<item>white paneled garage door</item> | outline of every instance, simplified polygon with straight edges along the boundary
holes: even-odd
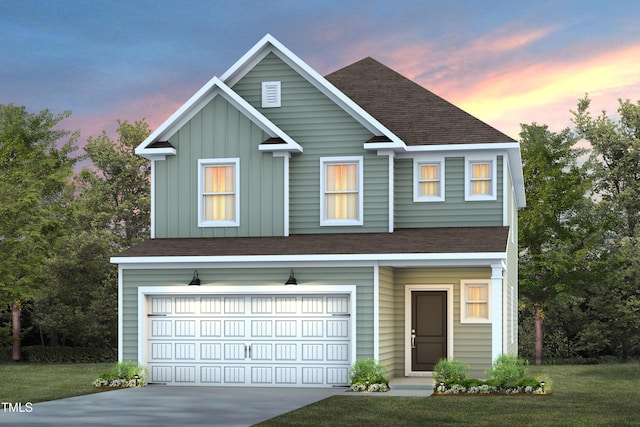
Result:
[[[351,325],[349,295],[328,295],[147,295],[147,317],[145,350],[150,382],[177,385],[323,386],[346,386],[349,381]]]

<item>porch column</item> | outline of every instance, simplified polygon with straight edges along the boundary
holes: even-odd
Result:
[[[503,304],[503,268],[502,264],[492,264],[491,287],[491,313],[492,335],[492,362],[501,354],[503,353],[503,314],[502,310]]]

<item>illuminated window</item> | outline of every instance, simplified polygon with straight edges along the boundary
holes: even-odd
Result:
[[[465,195],[466,200],[496,200],[496,192],[497,186],[495,177],[496,171],[496,160],[467,160],[466,165],[466,190]]]
[[[461,281],[461,322],[466,323],[484,323],[489,322],[489,285],[488,281],[475,281]]]
[[[343,158],[321,158],[321,225],[362,225],[362,157],[345,157]]]
[[[238,204],[239,200],[238,182],[239,172],[239,159],[204,159],[199,161],[199,223],[200,227],[214,226],[235,226],[239,225],[238,216],[239,208]]]
[[[428,161],[429,162],[414,161],[414,202],[444,201],[444,160]]]

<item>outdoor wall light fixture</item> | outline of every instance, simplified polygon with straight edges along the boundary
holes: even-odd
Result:
[[[193,277],[189,283],[189,286],[200,286],[201,282],[201,280],[199,279],[197,270],[194,271],[194,275]]]
[[[297,279],[295,278],[293,269],[290,270],[290,275],[288,279],[284,284],[288,286],[289,285],[297,285]]]

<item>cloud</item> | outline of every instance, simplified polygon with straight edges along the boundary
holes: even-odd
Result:
[[[640,62],[636,60],[640,55],[640,44],[626,46],[570,61],[549,61],[529,65],[523,64],[522,68],[499,75],[487,76],[479,81],[466,93],[451,94],[460,107],[486,121],[504,124],[506,120],[515,120],[510,129],[522,123],[537,122],[557,126],[564,122],[564,127],[569,125],[570,109],[575,108],[577,100],[587,93],[603,108],[611,111],[617,108],[616,98],[640,98]]]

